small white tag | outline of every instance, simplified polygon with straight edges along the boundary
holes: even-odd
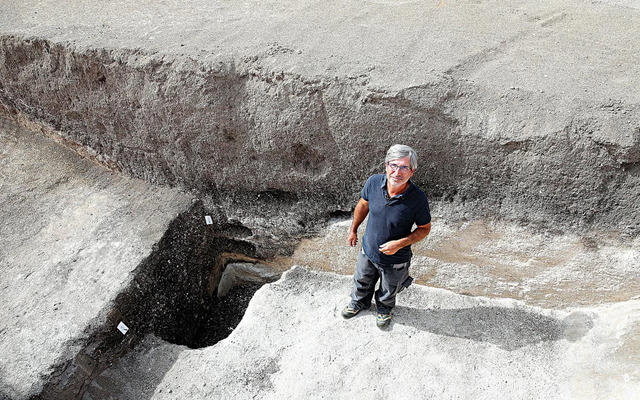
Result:
[[[212,225],[213,223],[211,216],[207,216],[209,215],[205,216],[205,220],[207,225]]]
[[[117,327],[120,332],[124,335],[128,332],[129,328],[122,322],[120,322]]]

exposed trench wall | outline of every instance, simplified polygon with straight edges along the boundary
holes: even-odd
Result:
[[[366,75],[342,79],[296,76],[267,70],[257,57],[212,64],[182,56],[168,57],[124,49],[76,49],[71,45],[13,36],[0,37],[0,103],[55,128],[69,140],[95,151],[99,160],[130,175],[163,184],[178,184],[201,192],[210,207],[250,228],[256,242],[269,240],[274,248],[279,238],[308,231],[311,222],[335,212],[348,212],[356,201],[361,185],[369,174],[383,170],[381,162],[387,147],[397,141],[413,145],[422,157],[415,179],[433,201],[459,216],[495,216],[565,228],[621,229],[630,233],[640,233],[640,129],[639,107],[612,101],[600,104],[560,98],[514,89],[507,93],[495,93],[466,79],[465,70],[449,70],[439,82],[392,93],[370,86]]]

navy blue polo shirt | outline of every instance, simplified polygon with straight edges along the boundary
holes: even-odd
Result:
[[[361,193],[361,197],[369,203],[369,209],[368,220],[363,241],[363,250],[371,261],[382,264],[397,264],[409,261],[412,255],[411,246],[404,247],[393,255],[385,255],[379,251],[379,246],[389,241],[404,238],[412,232],[413,225],[425,225],[431,221],[431,217],[427,198],[423,191],[410,181],[407,190],[401,194],[390,198],[386,186],[386,174],[378,174],[369,177]]]

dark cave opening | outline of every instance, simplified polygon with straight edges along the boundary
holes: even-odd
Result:
[[[227,265],[233,261],[250,259],[257,261],[255,248],[250,243],[225,236],[224,223],[204,224],[206,212],[199,202],[189,211],[174,220],[155,250],[139,268],[129,291],[120,295],[116,301],[117,307],[126,323],[140,335],[152,333],[168,342],[194,348],[210,346],[227,337],[239,323],[253,295],[266,281],[242,282],[232,286],[224,296],[217,296],[217,287]]]

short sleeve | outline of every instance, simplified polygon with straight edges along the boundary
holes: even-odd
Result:
[[[373,180],[374,176],[370,176],[367,180],[361,192],[361,196],[365,201],[369,201],[371,190],[373,186]]]
[[[418,205],[415,221],[416,225],[420,226],[428,224],[431,220],[430,210],[428,202],[426,196],[421,196],[421,199]]]

